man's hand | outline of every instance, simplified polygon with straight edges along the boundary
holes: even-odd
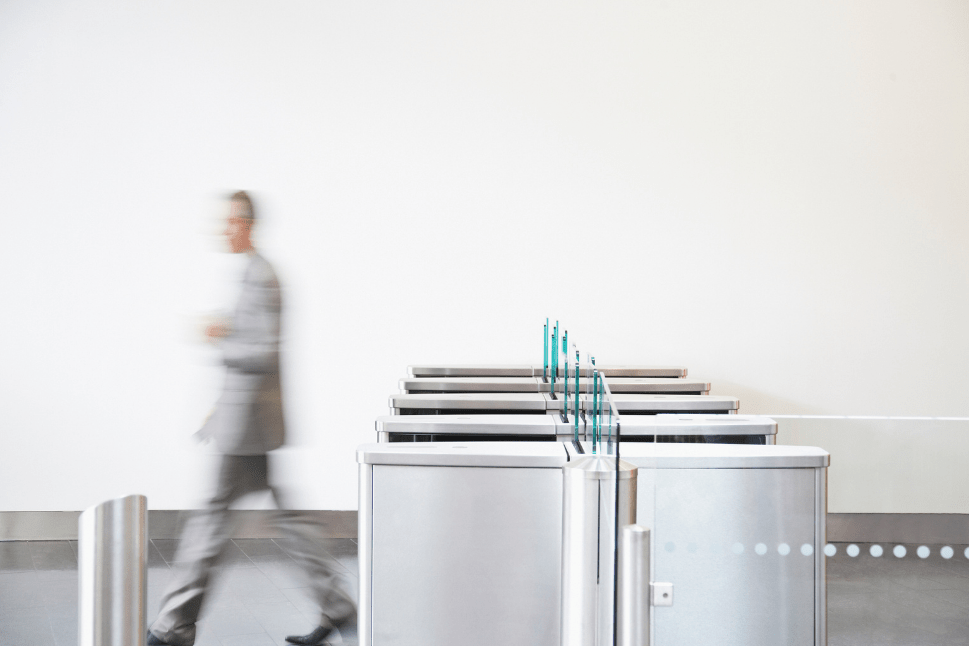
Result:
[[[208,325],[205,329],[205,336],[210,341],[214,341],[225,337],[230,334],[230,329],[228,325],[223,323],[216,323]]]

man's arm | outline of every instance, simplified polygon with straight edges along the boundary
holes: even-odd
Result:
[[[224,362],[228,367],[245,372],[277,372],[279,368],[279,356],[281,313],[281,291],[278,281],[271,269],[267,266],[254,281],[244,287],[247,305],[239,315],[243,319],[235,321],[231,332],[223,338],[222,345]]]

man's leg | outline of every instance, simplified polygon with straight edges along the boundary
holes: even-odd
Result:
[[[239,456],[223,455],[219,470],[215,494],[204,509],[193,515],[182,534],[177,554],[173,578],[162,598],[158,619],[150,627],[150,633],[163,643],[175,646],[193,646],[195,639],[196,625],[213,570],[230,538],[229,507],[235,500],[249,492],[266,488],[266,456]]]
[[[273,492],[279,511],[279,525],[290,540],[289,551],[307,577],[309,586],[321,612],[319,627],[302,641],[297,637],[287,637],[288,642],[314,644],[323,643],[326,636],[334,629],[340,630],[342,635],[356,634],[357,608],[349,593],[347,582],[341,568],[316,541],[323,534],[320,525],[306,514],[286,509],[279,490],[274,487]]]

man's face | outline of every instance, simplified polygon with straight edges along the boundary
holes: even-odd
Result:
[[[239,253],[246,250],[251,246],[250,235],[251,225],[252,221],[244,216],[246,215],[246,209],[245,205],[237,200],[230,200],[230,206],[226,226],[224,233],[230,249],[231,253]]]

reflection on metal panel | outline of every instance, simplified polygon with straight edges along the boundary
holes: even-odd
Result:
[[[652,609],[655,644],[704,644],[715,638],[717,645],[784,644],[809,646],[815,643],[816,564],[822,557],[816,543],[818,526],[822,523],[816,507],[816,469],[664,469],[656,471],[654,513],[652,521],[639,517],[638,523],[653,527],[653,580],[673,582],[676,587],[676,605]]]
[[[559,646],[561,555],[562,472],[559,468],[434,467],[377,465],[373,466],[372,643],[400,646],[425,646],[429,644]]]
[[[84,511],[79,519],[78,571],[79,606],[78,610],[79,646],[143,646],[146,640],[147,532],[147,499],[140,495],[134,495],[108,501]]]

